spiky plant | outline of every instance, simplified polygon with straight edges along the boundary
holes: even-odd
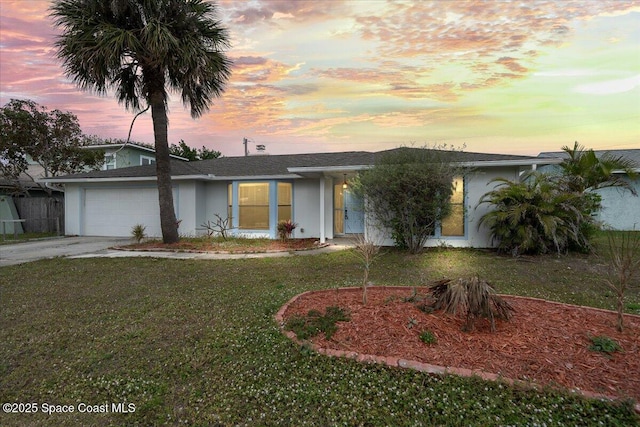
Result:
[[[478,276],[470,278],[461,278],[455,281],[442,282],[429,288],[434,299],[433,308],[437,310],[441,310],[454,315],[459,313],[464,315],[466,320],[464,330],[473,330],[476,318],[488,318],[493,333],[495,330],[495,318],[509,320],[514,310],[512,306],[500,297],[486,280],[481,280]]]

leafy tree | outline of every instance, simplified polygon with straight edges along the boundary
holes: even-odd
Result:
[[[635,163],[621,156],[616,156],[607,152],[598,157],[592,149],[587,150],[577,142],[575,142],[573,148],[566,146],[561,148],[568,156],[560,165],[565,178],[564,183],[570,191],[584,192],[601,188],[612,187],[620,187],[629,190],[634,196],[638,196],[635,188],[618,173],[613,173],[616,171],[623,171],[631,178],[635,178],[637,174],[635,173],[634,168],[639,167]]]
[[[204,146],[200,149],[193,148],[187,145],[184,140],[180,140],[178,145],[172,144],[170,147],[170,153],[187,159],[190,161],[204,160],[209,159],[213,159],[217,158],[221,156],[221,152],[214,150],[209,149]]]
[[[439,149],[403,147],[399,149],[384,152],[376,161],[373,167],[363,172],[354,184],[356,191],[366,199],[366,210],[371,213],[381,226],[391,231],[393,238],[398,246],[406,247],[411,253],[419,253],[423,248],[428,238],[433,235],[437,223],[448,216],[451,210],[450,203],[453,179],[461,171],[450,161],[453,152]]]
[[[66,73],[83,89],[92,89],[102,94],[114,88],[118,101],[134,111],[141,111],[145,105],[151,107],[156,153],[156,167],[162,235],[164,243],[173,243],[179,239],[172,194],[167,109],[168,90],[180,91],[184,105],[189,105],[192,117],[199,117],[207,110],[214,98],[221,95],[230,75],[230,62],[223,51],[229,46],[227,32],[215,18],[215,5],[200,0],[56,0],[51,7],[51,15],[62,31],[56,43],[58,56],[63,62]]]
[[[104,161],[104,152],[82,149],[84,139],[76,116],[71,113],[57,110],[48,111],[46,107],[39,105],[33,101],[12,99],[0,109],[0,176],[12,183],[18,192],[28,192],[24,187],[24,176],[35,183],[40,176],[32,176],[29,172],[29,160],[35,161],[42,169],[43,177],[52,177],[82,171],[86,169],[99,169]],[[51,195],[51,189],[38,183],[42,189]]]
[[[495,189],[482,196],[480,203],[490,203],[494,208],[480,219],[479,226],[483,224],[489,227],[493,238],[499,241],[498,249],[515,255],[528,253],[537,254],[553,251],[564,252],[573,247],[583,250],[588,250],[590,246],[588,236],[585,235],[586,226],[594,221],[590,213],[590,200],[581,193],[566,190],[557,177],[537,172],[532,172],[525,175],[521,181],[512,181],[500,178],[492,181],[500,183]]]

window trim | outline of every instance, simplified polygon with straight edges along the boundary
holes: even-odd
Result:
[[[273,239],[277,238],[278,206],[278,183],[286,183],[291,184],[291,219],[295,222],[295,183],[291,180],[279,180],[238,180],[230,181],[227,187],[227,192],[231,191],[231,194],[227,193],[227,204],[231,199],[231,205],[227,207],[227,211],[231,213],[233,229],[237,230],[238,233],[259,234],[263,235],[268,234],[268,237]],[[269,229],[241,229],[239,215],[240,208],[239,201],[239,185],[246,183],[269,183]]]
[[[156,159],[153,157],[144,155],[140,155],[140,165],[149,165],[154,164],[156,163]],[[144,163],[143,163],[143,160],[147,160],[150,162],[146,164]]]

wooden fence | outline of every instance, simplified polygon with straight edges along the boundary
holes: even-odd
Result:
[[[24,232],[43,233],[55,233],[59,235],[64,235],[64,198],[61,196],[53,196],[51,197],[14,197],[13,199],[20,218],[26,220],[23,224]]]

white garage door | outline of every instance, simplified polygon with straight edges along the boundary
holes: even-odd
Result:
[[[89,236],[114,236],[131,237],[131,228],[137,224],[145,225],[147,236],[161,236],[158,196],[157,188],[110,188],[108,189],[86,189],[84,200],[84,227],[83,234]]]

